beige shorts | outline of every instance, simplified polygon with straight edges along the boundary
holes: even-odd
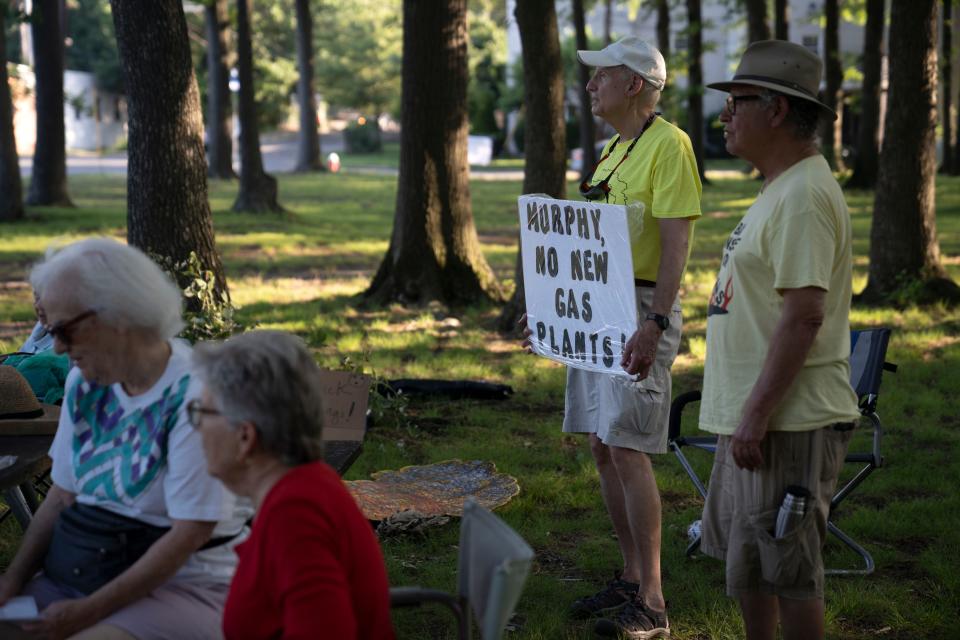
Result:
[[[730,436],[720,436],[709,485],[702,525],[702,549],[707,555],[726,561],[727,594],[733,597],[749,594],[761,593],[796,599],[822,598],[824,575],[822,551],[831,501],[853,430],[839,431],[831,426],[806,432],[769,432],[762,444],[764,467],[756,471],[747,471],[737,467],[730,453]],[[772,533],[786,488],[792,484],[807,488],[812,495],[803,518],[793,531],[781,538],[774,538]]]
[[[221,626],[223,610],[230,585],[223,583],[204,583],[173,579],[156,588],[146,596],[129,604],[99,621],[98,623],[118,627],[139,640],[162,640],[172,638],[187,640],[216,640],[223,637]],[[80,598],[84,595],[69,587],[59,585],[42,574],[38,574],[24,587],[23,594],[33,596],[41,610],[56,601]],[[0,637],[6,638],[6,630],[0,627]]]
[[[647,453],[665,453],[667,449],[668,423],[672,390],[670,370],[679,348],[682,325],[681,308],[677,299],[671,309],[670,326],[661,336],[655,362],[646,378],[639,381],[633,381],[626,377],[588,371],[571,367],[567,367],[567,375],[563,429],[564,433],[594,433],[606,445],[627,448]],[[652,303],[654,289],[650,287],[637,287],[638,323],[642,322]]]

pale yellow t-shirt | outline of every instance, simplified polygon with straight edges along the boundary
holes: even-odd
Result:
[[[625,161],[614,172],[607,183],[611,190],[606,203],[627,205],[638,200],[644,204],[642,233],[631,244],[635,278],[656,281],[661,252],[659,226],[653,218],[700,218],[700,200],[702,188],[692,147],[687,133],[658,116],[644,133]],[[620,140],[609,156],[594,171],[590,184],[596,184],[604,180],[625,154],[632,140]],[[693,221],[691,221],[688,250],[693,247]],[[609,153],[615,138],[604,148],[603,157]]]
[[[856,396],[850,386],[848,361],[850,349],[849,314],[852,290],[852,237],[849,213],[840,188],[823,157],[818,154],[795,164],[769,184],[733,231],[725,244],[718,278],[708,305],[706,359],[699,428],[719,434],[732,434],[740,422],[744,404],[758,378],[783,305],[779,290],[814,286],[826,290],[825,318],[802,369],[772,417],[769,430],[807,431],[835,423],[855,420],[859,415]]]

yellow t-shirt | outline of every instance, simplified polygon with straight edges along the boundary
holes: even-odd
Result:
[[[823,157],[816,155],[796,163],[767,186],[733,231],[725,244],[718,278],[709,301],[703,394],[701,404],[700,429],[726,435],[733,434],[742,416],[742,408],[760,374],[774,330],[783,309],[779,290],[816,287],[826,290],[825,317],[803,367],[770,420],[770,431],[804,431],[858,418],[857,400],[849,382],[850,327],[849,314],[852,290],[852,234],[849,214],[840,188]]]
[[[634,277],[656,282],[660,258],[660,230],[653,218],[700,218],[700,200],[702,188],[690,140],[685,132],[658,116],[643,134],[627,158],[614,172],[607,183],[610,189],[606,202],[613,204],[627,204],[640,200],[644,205],[642,233],[632,243]],[[609,156],[594,171],[591,184],[602,182],[623,157],[633,140],[620,140]],[[691,222],[688,250],[693,246],[693,222]],[[615,137],[603,151],[605,157],[616,139]]]

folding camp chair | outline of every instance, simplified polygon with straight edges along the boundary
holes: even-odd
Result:
[[[872,448],[868,451],[849,451],[844,461],[860,466],[858,472],[837,491],[831,501],[827,530],[862,558],[864,569],[827,569],[826,573],[832,575],[867,575],[874,571],[874,561],[870,553],[837,526],[832,520],[838,505],[876,469],[884,465],[881,450],[882,428],[880,419],[876,411],[882,370],[896,372],[896,365],[884,361],[890,335],[890,329],[870,329],[851,332],[851,353],[850,357],[851,385],[858,396],[861,415],[872,424]],[[683,451],[684,447],[689,446],[715,454],[717,437],[713,435],[685,436],[681,434],[682,414],[686,406],[701,399],[700,390],[683,393],[672,402],[669,429],[669,445],[701,496],[706,499],[707,489]],[[697,535],[687,549],[687,555],[691,555],[699,548],[701,536]]]
[[[391,607],[414,606],[427,602],[438,602],[449,607],[457,618],[459,639],[466,640],[470,638],[471,613],[475,615],[479,625],[482,640],[501,640],[506,625],[520,596],[534,556],[533,551],[519,535],[498,517],[478,504],[475,499],[470,498],[465,502],[460,532],[458,571],[458,595],[453,595],[443,591],[418,587],[395,587],[390,589]]]

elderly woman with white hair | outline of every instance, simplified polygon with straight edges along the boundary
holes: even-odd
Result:
[[[223,606],[236,562],[232,547],[239,539],[247,515],[230,492],[205,472],[200,436],[190,427],[186,404],[199,394],[199,382],[191,374],[190,346],[173,338],[182,329],[180,292],[158,266],[139,250],[106,238],[81,240],[56,252],[34,268],[30,277],[57,353],[68,353],[74,365],[67,379],[59,427],[50,450],[53,485],[26,532],[16,556],[0,579],[0,603],[19,593],[35,597],[41,612],[39,621],[23,625],[26,630],[44,637],[128,639],[218,638]],[[0,628],[0,635],[12,637],[16,630]]]
[[[198,345],[193,358],[204,385],[203,399],[190,405],[191,422],[201,434],[210,474],[222,480],[234,493],[253,499],[257,513],[249,539],[237,547],[239,563],[226,604],[222,629],[227,639],[309,638],[339,640],[389,640],[394,637],[389,610],[389,589],[383,557],[372,529],[335,471],[322,461],[322,418],[320,371],[302,341],[288,333],[257,331],[233,337],[225,342]]]

